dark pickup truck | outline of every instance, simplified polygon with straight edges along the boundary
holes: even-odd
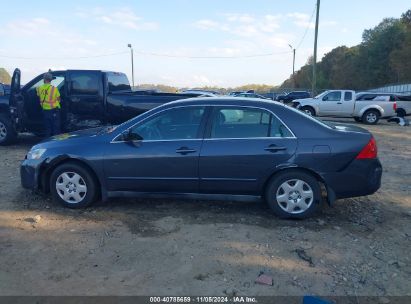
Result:
[[[153,91],[132,91],[128,79],[124,73],[94,70],[67,70],[65,71],[55,71],[51,72],[53,76],[52,84],[59,89],[61,96],[61,111],[62,131],[70,131],[110,124],[118,124],[123,122],[159,105],[176,100],[199,96],[195,94],[160,93]],[[41,137],[44,132],[42,117],[42,111],[35,89],[43,83],[43,74],[36,77],[21,88],[20,83],[21,72],[17,68],[13,74],[10,95],[0,96],[0,145],[5,145],[13,141],[19,132],[30,132]]]

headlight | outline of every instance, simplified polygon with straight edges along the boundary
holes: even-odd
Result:
[[[27,155],[27,159],[38,159],[43,155],[46,150],[47,149],[37,149],[33,150],[30,150]]]

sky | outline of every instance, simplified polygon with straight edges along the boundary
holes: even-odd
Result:
[[[251,83],[279,85],[292,74],[292,51],[289,45],[296,49],[296,70],[306,63],[313,51],[315,11],[316,0],[202,0],[177,0],[55,1],[42,1],[0,0],[0,65],[11,73],[17,67],[22,70],[22,84],[47,70],[76,69],[93,69],[126,72],[131,82],[131,58],[128,44],[132,44],[134,51],[135,84],[151,83],[185,87],[212,86],[231,87]],[[321,0],[318,48],[319,59],[333,48],[341,45],[352,46],[360,43],[363,30],[375,26],[386,17],[400,17],[411,5],[409,0]]]

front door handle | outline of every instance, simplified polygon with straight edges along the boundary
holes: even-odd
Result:
[[[263,150],[268,151],[274,153],[279,151],[283,151],[288,149],[285,147],[273,145],[271,145],[267,147]]]
[[[80,100],[80,98],[76,97],[71,97],[71,101],[74,102],[79,102]]]
[[[176,153],[178,153],[184,155],[192,153],[195,153],[196,151],[196,150],[188,148],[189,147],[182,147],[178,149],[177,148]]]
[[[337,102],[337,104],[342,104],[342,102]]]

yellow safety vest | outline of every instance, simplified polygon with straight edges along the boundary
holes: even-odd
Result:
[[[60,100],[60,94],[58,88],[54,86],[49,83],[46,83],[36,88],[38,97],[39,96],[40,99],[40,103],[43,110],[51,110],[57,108],[61,108],[59,100]]]

